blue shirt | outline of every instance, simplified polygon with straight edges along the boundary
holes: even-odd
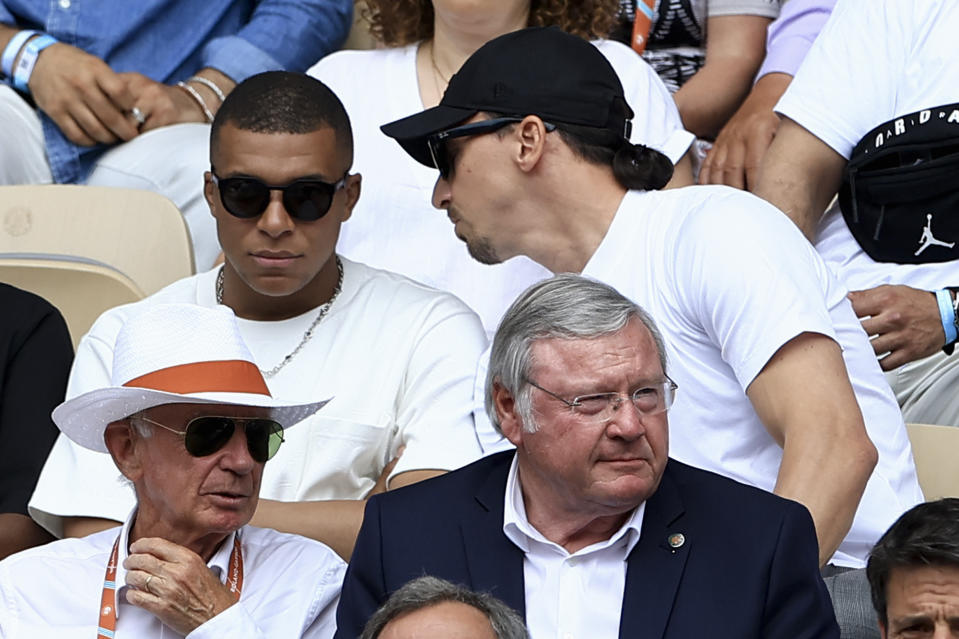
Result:
[[[238,82],[258,72],[281,69],[302,71],[342,44],[351,25],[353,1],[346,0],[0,0],[0,23],[49,33],[61,42],[75,46],[104,60],[116,72],[137,71],[156,81],[169,84],[184,80],[203,68],[213,67]],[[47,153],[54,180],[60,183],[81,182],[88,176],[94,163],[108,146],[80,147],[69,141],[50,118],[41,113]]]

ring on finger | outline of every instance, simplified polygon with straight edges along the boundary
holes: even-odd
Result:
[[[144,113],[138,107],[134,106],[130,111],[130,114],[138,124],[138,127],[143,125],[146,121],[146,117]]]
[[[153,594],[149,587],[149,585],[154,576],[152,574],[147,576],[147,578],[144,584],[144,590]]]

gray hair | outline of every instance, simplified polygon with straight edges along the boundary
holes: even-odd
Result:
[[[887,626],[887,589],[892,569],[898,567],[903,568],[927,566],[948,566],[959,569],[959,498],[945,498],[936,501],[919,504],[902,515],[882,536],[872,549],[867,563],[866,572],[870,586],[873,605],[881,622]]]
[[[373,615],[367,623],[360,639],[376,639],[389,622],[403,615],[446,602],[456,602],[471,606],[486,615],[497,639],[528,639],[529,637],[524,621],[514,610],[492,595],[485,593],[478,593],[433,576],[422,576],[409,582],[393,593],[389,598]]]
[[[493,403],[493,383],[498,383],[514,397],[517,412],[523,420],[524,429],[530,432],[537,430],[532,410],[531,393],[527,380],[532,364],[532,345],[537,340],[553,338],[572,339],[589,339],[613,334],[623,329],[631,319],[638,318],[649,331],[655,343],[661,365],[665,374],[667,362],[664,342],[652,318],[639,306],[608,285],[576,274],[566,273],[556,275],[531,286],[516,299],[503,317],[494,337],[486,380],[485,407],[491,421],[498,431],[500,422]]]

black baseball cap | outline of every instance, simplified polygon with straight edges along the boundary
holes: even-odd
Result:
[[[451,78],[439,106],[382,126],[381,131],[399,142],[406,152],[423,165],[435,168],[426,140],[431,136],[458,125],[481,111],[520,116],[535,115],[552,124],[569,124],[596,128],[606,140],[628,141],[633,113],[626,101],[621,83],[615,71],[602,53],[586,40],[566,33],[555,27],[533,27],[509,33],[489,41],[475,52]]]

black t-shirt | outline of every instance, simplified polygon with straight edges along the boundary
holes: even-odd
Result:
[[[73,358],[73,347],[65,322],[57,309],[40,297],[5,284],[0,284],[0,412],[0,513],[27,514],[27,505],[42,467],[59,432],[49,414],[64,399],[68,377]]]

